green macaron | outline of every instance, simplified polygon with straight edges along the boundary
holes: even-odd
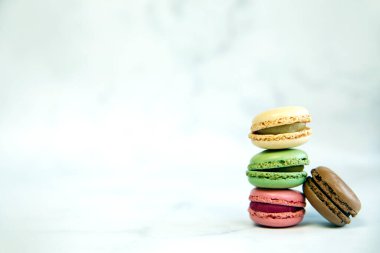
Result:
[[[252,157],[248,166],[248,170],[246,174],[250,183],[256,187],[267,188],[291,188],[303,184],[308,174],[303,170],[304,166],[309,164],[309,160],[307,155],[304,151],[296,149],[285,149],[283,150],[266,150]]]

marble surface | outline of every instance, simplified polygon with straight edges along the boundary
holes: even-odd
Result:
[[[184,252],[205,251],[230,252],[254,252],[260,250],[291,252],[343,251],[348,252],[378,252],[380,187],[377,181],[379,160],[380,58],[380,4],[376,1],[251,1],[247,0],[203,1],[146,0],[138,1],[93,1],[1,0],[0,5],[0,226],[0,252],[70,252]],[[244,174],[250,157],[261,150],[252,145],[247,137],[252,117],[264,109],[283,105],[303,105],[309,109],[313,117],[313,138],[301,148],[309,154],[311,163],[307,170],[320,165],[329,166],[346,180],[362,200],[363,209],[350,225],[340,229],[332,227],[308,205],[304,221],[298,226],[286,229],[271,229],[254,226],[247,216],[248,195],[251,188]]]

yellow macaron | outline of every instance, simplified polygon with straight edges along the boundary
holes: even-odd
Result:
[[[261,148],[268,149],[282,149],[296,147],[301,145],[307,142],[312,132],[310,128],[305,125],[311,121],[311,116],[306,108],[297,106],[288,106],[286,107],[280,107],[268,110],[259,114],[253,119],[251,129],[249,136],[253,144]]]

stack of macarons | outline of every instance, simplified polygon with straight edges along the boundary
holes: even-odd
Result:
[[[307,172],[304,171],[304,166],[309,164],[308,156],[304,151],[292,148],[302,145],[307,142],[312,130],[305,125],[311,121],[311,117],[306,108],[295,106],[277,108],[264,112],[258,115],[253,119],[251,129],[249,136],[253,144],[265,150],[253,156],[248,166],[248,170],[246,174],[250,183],[257,187],[252,190],[249,198],[251,202],[248,210],[251,218],[254,222],[260,225],[272,227],[286,227],[293,226],[302,221],[305,212],[304,208],[306,204],[304,195],[301,192],[289,189],[303,184],[307,177]]]
[[[249,197],[250,203],[248,210],[251,218],[257,224],[269,227],[288,227],[296,225],[302,221],[305,213],[305,197],[318,212],[331,223],[337,226],[343,226],[350,223],[350,216],[356,216],[361,208],[361,203],[356,195],[338,175],[328,168],[321,166],[311,170],[311,177],[307,177],[307,172],[304,171],[304,166],[309,164],[308,156],[304,151],[294,148],[307,142],[312,130],[305,124],[311,122],[311,117],[308,111],[302,107],[291,106],[272,109],[257,115],[253,120],[249,136],[253,144],[265,150],[253,156],[248,166],[247,176],[250,183],[257,187],[252,189]],[[303,184],[303,193],[289,189]]]

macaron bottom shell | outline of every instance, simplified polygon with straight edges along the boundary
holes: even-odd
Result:
[[[292,212],[272,213],[260,212],[252,210],[251,208],[248,209],[250,216],[251,220],[257,224],[268,227],[281,228],[294,226],[300,223],[303,219],[305,211],[304,209],[300,210],[296,212]]]
[[[308,173],[304,171],[300,172],[283,172],[285,173],[277,172],[253,171],[248,171],[247,174],[249,182],[253,185],[260,188],[279,189],[283,189],[292,188],[301,185],[305,182]]]
[[[307,135],[296,133],[288,133],[288,134],[279,134],[278,136],[274,135],[267,135],[261,136],[252,134],[250,135],[251,141],[255,146],[265,149],[284,149],[297,147],[302,145],[309,141],[309,135]],[[280,138],[280,135],[281,135],[282,139],[277,139],[275,138]]]

